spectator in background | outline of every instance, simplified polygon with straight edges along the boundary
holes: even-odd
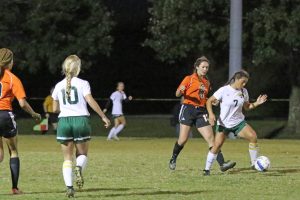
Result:
[[[45,116],[49,121],[49,126],[51,123],[54,132],[56,132],[57,128],[58,118],[58,114],[53,112],[53,99],[51,95],[52,95],[54,88],[52,87],[50,91],[50,93],[45,99],[43,103],[43,107],[45,115]]]
[[[180,129],[179,116],[182,104],[183,104],[184,99],[183,95],[180,100],[180,102],[176,103],[172,110],[172,117],[170,119],[170,123],[172,127],[175,127],[176,131],[176,136],[179,137]],[[192,130],[190,130],[189,137],[192,138],[193,136]]]

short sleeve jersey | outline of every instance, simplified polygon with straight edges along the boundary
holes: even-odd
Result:
[[[0,110],[7,110],[12,111],[12,102],[14,99],[15,96],[17,99],[21,99],[26,98],[26,96],[24,88],[20,79],[7,69],[5,69],[2,77],[0,80]]]
[[[43,103],[46,108],[46,112],[48,112],[52,113],[53,111],[53,99],[51,95],[49,95],[45,98],[44,102],[45,103]]]
[[[125,100],[127,97],[125,93],[124,92],[116,91],[111,94],[110,99],[112,100],[113,104],[112,111],[112,115],[123,115],[123,108],[122,104],[123,100]]]
[[[67,98],[66,91],[66,87],[67,83],[66,79],[63,80],[56,84],[55,88],[52,94],[52,96],[53,100],[58,101],[59,101],[60,112],[59,117],[81,116],[88,116],[90,115],[87,108],[87,103],[84,97],[91,93],[90,85],[89,85],[88,81],[83,80],[76,77],[71,78],[71,94],[69,99]]]
[[[244,103],[249,101],[249,96],[247,91],[248,90],[244,88],[240,90],[235,89],[229,85],[227,85],[218,89],[213,95],[216,99],[220,101],[220,115],[217,121],[217,124],[223,126],[227,128],[231,128],[237,125],[242,122],[245,118],[242,111],[243,111],[243,107]]]
[[[179,86],[178,88],[179,90],[181,86],[185,86],[185,90],[183,93],[184,99],[183,104],[190,104],[194,106],[196,106],[205,107],[205,106],[207,99],[208,93],[210,89],[210,84],[209,80],[205,77],[199,79],[198,75],[195,73],[189,76],[186,76]]]

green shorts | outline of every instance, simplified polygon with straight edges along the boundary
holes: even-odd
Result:
[[[86,116],[75,116],[71,117],[63,117],[59,118],[57,132],[57,141],[62,144],[63,144],[68,141],[73,141],[77,143],[85,142],[91,139],[91,128],[89,120],[90,119]]]
[[[222,132],[227,135],[231,132],[236,136],[238,136],[239,133],[246,125],[247,124],[245,120],[241,122],[237,125],[231,128],[227,128],[223,126],[219,125],[216,126],[216,132],[219,133],[217,132]]]

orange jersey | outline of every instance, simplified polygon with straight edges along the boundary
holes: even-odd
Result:
[[[22,84],[19,78],[13,74],[13,73],[6,69],[5,68],[3,76],[0,79],[0,110],[12,110],[12,102],[14,99],[15,96],[17,99],[21,99],[26,97],[26,95]]]
[[[210,89],[210,83],[208,79],[207,78],[203,78],[199,79],[198,75],[195,73],[189,76],[186,76],[179,86],[178,89],[179,91],[182,85],[183,87],[184,85],[185,89],[182,93],[184,97],[184,99],[183,104],[189,104],[195,106],[205,107],[206,102],[207,100],[207,96]]]

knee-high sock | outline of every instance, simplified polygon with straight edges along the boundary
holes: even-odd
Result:
[[[124,126],[123,124],[120,124],[116,129],[114,133],[114,136],[116,136],[123,130]]]
[[[251,161],[251,162],[252,167],[254,165],[256,160],[258,156],[258,144],[256,143],[249,143],[249,153]]]
[[[73,186],[73,179],[72,181],[73,177],[72,164],[73,162],[70,160],[65,160],[63,163],[63,167],[62,172],[63,170],[63,175],[64,181],[66,186],[69,187]]]
[[[184,145],[179,145],[178,142],[176,142],[173,148],[172,160],[173,159],[175,159],[176,160],[182,149],[183,149]]]
[[[12,184],[12,188],[16,188],[17,190],[18,186],[18,182],[20,169],[20,161],[18,157],[13,157],[15,158],[10,158],[10,168],[11,174]]]
[[[86,166],[87,162],[87,160],[88,160],[86,155],[79,155],[76,159],[76,166],[82,167],[80,168],[83,170],[84,170]]]
[[[221,149],[217,155],[216,159],[220,167],[221,166],[225,163],[223,162],[225,162],[224,157],[221,151]],[[209,152],[212,148],[213,147],[209,147]]]
[[[115,134],[115,132],[116,128],[114,126],[110,131],[108,136],[107,139],[111,139]]]
[[[207,155],[206,166],[205,165],[205,170],[210,170],[211,167],[213,163],[216,159],[217,158],[217,154],[214,154],[209,151]]]

